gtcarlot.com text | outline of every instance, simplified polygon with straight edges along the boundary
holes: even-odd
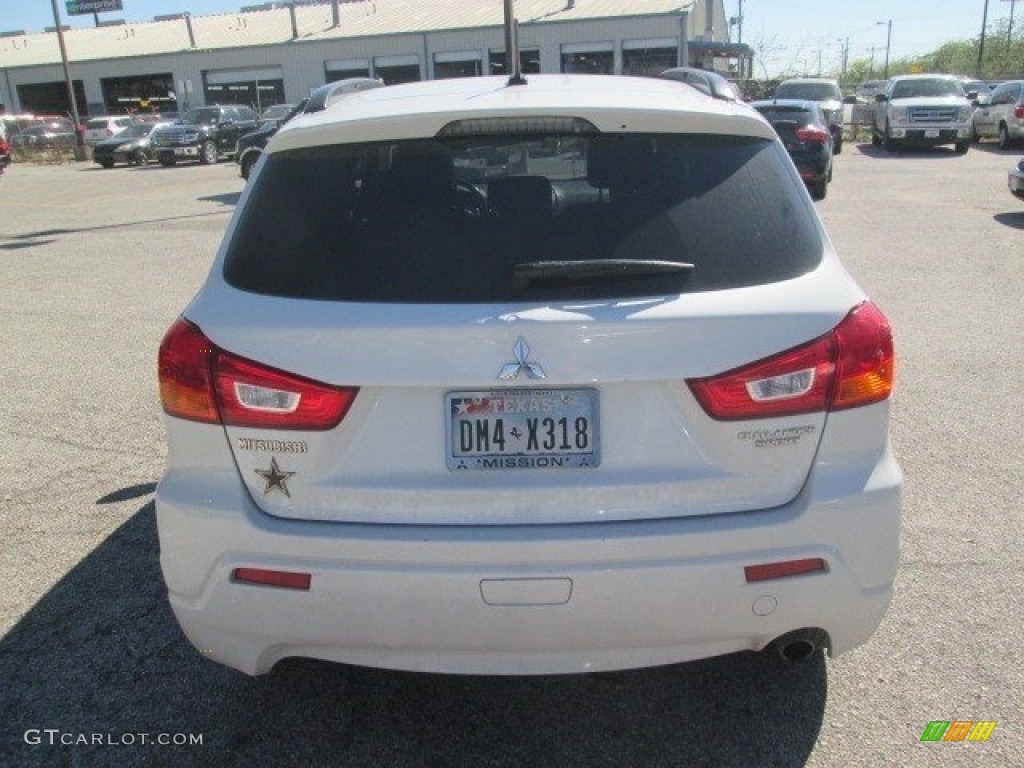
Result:
[[[128,747],[147,745],[170,746],[203,746],[203,733],[150,733],[146,732],[106,733],[87,733],[67,731],[51,728],[27,729],[22,736],[27,745]]]

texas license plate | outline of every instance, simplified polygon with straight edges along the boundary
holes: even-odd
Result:
[[[469,391],[450,392],[446,394],[447,465],[450,470],[471,470],[550,469],[596,467],[600,462],[598,392],[594,389],[525,389],[519,390]]]

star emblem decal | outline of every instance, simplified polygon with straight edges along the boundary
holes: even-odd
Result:
[[[277,464],[275,457],[272,456],[270,470],[264,470],[258,469],[253,470],[262,477],[266,483],[264,490],[264,495],[269,494],[273,490],[278,490],[286,496],[290,498],[290,493],[287,486],[287,481],[297,473],[290,471],[282,471]]]

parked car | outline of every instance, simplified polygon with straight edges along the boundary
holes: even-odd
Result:
[[[86,145],[93,146],[99,142],[115,136],[134,124],[133,118],[128,115],[108,115],[89,119],[85,124],[85,129],[83,138]]]
[[[969,148],[973,107],[966,97],[959,80],[955,76],[937,74],[899,75],[889,80],[884,91],[877,94],[872,129],[872,143],[892,152],[906,145],[921,146],[936,146],[952,144],[958,154],[965,154]]]
[[[69,121],[52,121],[29,126],[23,129],[11,139],[11,147],[16,150],[35,150],[66,149],[73,148],[76,144],[77,139],[73,123]]]
[[[1002,83],[989,93],[981,94],[976,101],[976,108],[972,114],[971,129],[971,139],[977,142],[983,138],[997,138],[1000,149],[1008,149],[1024,139],[1024,80],[1015,80]]]
[[[966,96],[970,100],[976,99],[980,96],[991,93],[991,89],[986,81],[968,78],[960,78],[960,84]]]
[[[861,103],[870,104],[874,104],[876,95],[884,90],[886,84],[886,80],[868,80],[855,87],[855,94]]]
[[[531,674],[585,672],[657,665],[769,647],[789,659],[847,651],[869,639],[890,603],[897,565],[902,477],[887,437],[894,360],[890,324],[845,270],[774,129],[753,110],[668,79],[531,73],[524,85],[491,76],[418,82],[352,92],[288,122],[269,144],[204,284],[161,342],[158,367],[169,452],[156,497],[161,566],[176,619],[203,656],[256,675],[291,656],[432,672]]]
[[[4,171],[11,161],[11,150],[9,142],[0,136],[0,175],[2,175]]]
[[[781,100],[788,99],[814,101],[819,105],[826,121],[825,123],[832,137],[832,150],[836,155],[841,153],[843,141],[843,98],[837,80],[825,78],[793,78],[782,81],[775,90],[773,98]]]
[[[818,104],[813,101],[785,99],[751,102],[751,106],[763,115],[775,130],[793,161],[801,177],[807,185],[812,197],[816,200],[824,200],[833,172],[833,159],[832,136],[829,131],[828,122]]]
[[[1011,193],[1020,199],[1024,199],[1024,158],[1015,167],[1010,170],[1008,177],[1008,186]]]
[[[166,123],[136,123],[114,137],[100,142],[94,145],[92,154],[94,162],[108,169],[119,163],[130,165],[144,165],[152,159],[150,147],[150,137],[154,131]]]
[[[282,119],[267,119],[261,118],[261,125],[255,130],[244,134],[238,138],[235,154],[235,160],[239,166],[240,174],[243,179],[248,179],[252,169],[271,137],[276,134],[280,127],[302,111],[306,103],[305,98],[297,105],[290,105],[290,110]]]
[[[296,111],[296,104],[283,103],[266,108],[260,115],[259,120],[260,125],[262,126],[268,123],[274,124],[278,127],[290,116]]]
[[[190,110],[177,121],[154,132],[151,136],[151,149],[155,151],[162,166],[173,166],[180,160],[197,160],[202,164],[213,164],[223,157],[232,157],[236,149],[238,137],[258,126],[258,117],[254,110],[242,105],[232,106],[209,106]]]
[[[248,179],[252,170],[270,139],[282,125],[300,113],[321,111],[334,101],[349,93],[384,86],[383,80],[360,77],[333,81],[313,90],[308,97],[303,99],[280,121],[264,121],[258,129],[242,135],[239,139],[235,155],[243,179]]]

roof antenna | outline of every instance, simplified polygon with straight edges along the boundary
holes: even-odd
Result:
[[[506,53],[506,71],[510,73],[508,84],[510,86],[527,84],[527,80],[522,76],[518,39],[518,25],[513,12],[513,0],[504,0],[505,45]]]

